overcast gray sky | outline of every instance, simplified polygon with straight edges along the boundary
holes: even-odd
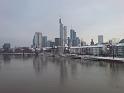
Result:
[[[97,41],[97,35],[102,34],[104,35],[104,41],[106,41],[112,38],[120,38],[120,39],[124,37],[124,0],[0,0],[0,45],[2,45],[4,41],[5,42],[10,42],[15,46],[20,46],[18,45],[24,46],[28,46],[32,44],[32,40],[33,36],[36,31],[43,32],[43,34],[48,36],[50,38],[48,39],[53,39],[55,37],[59,37],[59,26],[58,21],[59,17],[61,17],[63,22],[63,24],[68,26],[68,32],[71,27],[76,30],[77,33],[80,38],[88,42],[89,43],[91,38],[93,38],[96,43]]]

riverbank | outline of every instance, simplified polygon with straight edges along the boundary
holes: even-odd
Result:
[[[124,58],[120,58],[116,57],[112,58],[114,57],[103,57],[99,56],[87,55],[77,55],[82,58],[80,59],[89,60],[98,61],[102,61],[115,62],[124,62]]]
[[[59,55],[50,53],[45,53],[45,55],[53,57],[58,57],[56,58],[60,57],[64,57],[74,59],[78,59],[89,60],[102,61],[116,62],[124,62],[124,58],[120,58],[116,57],[112,58],[114,57],[104,57],[98,56],[88,55],[84,55],[70,54],[63,54]],[[35,55],[35,53],[1,53],[1,55]],[[44,55],[44,53],[40,53],[39,55]]]
[[[114,57],[115,58],[111,57],[102,57],[94,56],[90,56],[88,57],[92,60],[98,60],[99,62],[99,60],[103,61],[107,61],[118,62],[124,62],[124,58],[120,58]]]

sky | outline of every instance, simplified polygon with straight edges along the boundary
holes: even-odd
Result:
[[[94,39],[94,42],[97,43],[97,39],[98,35],[102,35],[104,36],[104,40],[105,42],[109,40],[109,39],[116,38],[120,39],[124,38],[124,0],[0,0],[0,46],[2,46],[4,42],[5,43],[10,42],[14,47],[17,46],[29,46],[32,44],[32,40],[35,32],[42,32],[43,34],[48,36],[48,39],[52,39],[52,41],[55,37],[59,37],[59,23],[58,21],[61,16],[63,24],[67,26],[68,28],[68,33],[71,28],[72,28],[76,31],[78,36],[83,40],[89,43],[91,39]]]

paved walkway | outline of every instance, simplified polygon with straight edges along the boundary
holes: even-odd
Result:
[[[114,57],[114,60],[113,57],[102,57],[94,56],[90,56],[90,58],[96,59],[100,59],[103,60],[101,59],[106,60],[115,61],[119,61],[124,62],[124,58],[120,58]]]
[[[96,59],[101,60],[113,61],[124,62],[124,58],[122,58],[114,57],[114,60],[113,57],[101,57],[97,56],[87,55],[78,55],[83,59],[87,59],[92,60],[93,59],[98,60]]]

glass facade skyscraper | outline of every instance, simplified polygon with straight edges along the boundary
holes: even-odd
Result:
[[[43,36],[42,39],[42,47],[47,47],[47,36]]]
[[[42,48],[42,33],[40,32],[35,32],[35,34],[33,40],[33,47],[36,48]]]

